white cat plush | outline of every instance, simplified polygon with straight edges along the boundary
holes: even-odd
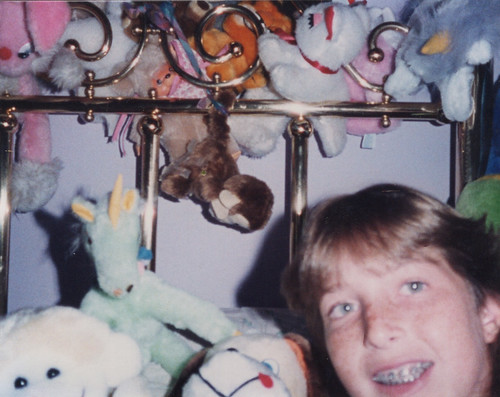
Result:
[[[364,2],[357,2],[336,0],[331,2],[324,2],[308,7],[296,22],[295,37],[286,37],[268,32],[260,36],[258,41],[260,59],[270,74],[271,85],[274,90],[285,98],[293,101],[318,103],[327,102],[349,101],[351,97],[345,71],[343,67],[353,61],[366,45],[367,38],[371,29],[384,19],[382,9],[371,9],[365,6]],[[311,120],[319,137],[323,154],[327,157],[336,156],[342,151],[346,143],[346,118],[327,116],[325,117],[313,117]]]

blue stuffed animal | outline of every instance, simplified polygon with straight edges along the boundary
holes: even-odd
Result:
[[[188,330],[209,343],[214,344],[237,333],[235,325],[215,306],[167,284],[152,272],[145,269],[144,264],[148,251],[140,248],[141,234],[141,206],[138,192],[134,189],[128,190],[122,195],[122,176],[118,177],[112,194],[104,197],[95,204],[79,196],[72,201],[72,210],[83,223],[82,232],[82,240],[96,267],[98,282],[98,287],[90,290],[81,302],[81,310],[109,324],[113,330],[128,334],[136,340],[141,348],[144,361],[144,365],[151,361],[161,365],[174,379],[194,353],[192,344],[188,343],[179,333],[166,326],[168,324],[179,330]]]
[[[473,108],[471,89],[474,76],[474,66],[490,61],[500,46],[500,2],[496,0],[422,0],[414,9],[408,21],[409,33],[403,40],[396,57],[396,67],[394,72],[387,80],[384,86],[386,92],[397,99],[416,92],[425,84],[436,86],[440,93],[444,114],[450,121],[465,121],[470,115]]]

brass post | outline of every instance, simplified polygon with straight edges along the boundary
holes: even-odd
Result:
[[[287,127],[291,140],[291,171],[290,192],[291,196],[290,211],[290,242],[289,259],[291,260],[296,252],[298,244],[301,240],[307,207],[307,177],[308,155],[308,138],[313,134],[313,127],[311,122],[303,117],[299,117],[291,120]]]
[[[17,126],[17,119],[11,114],[1,114],[0,117],[0,218],[1,216],[0,228],[0,315],[6,314],[8,309],[8,287],[9,265],[10,227],[11,211],[11,206],[10,187],[12,170],[13,154],[13,136]]]
[[[474,107],[472,113],[466,121],[457,123],[454,127],[454,157],[452,167],[452,197],[451,201],[454,205],[460,193],[466,184],[484,175],[488,159],[491,141],[492,130],[492,126],[493,82],[493,62],[476,66],[472,92]]]
[[[156,243],[157,217],[159,178],[160,136],[162,132],[162,119],[158,114],[154,113],[148,116],[145,116],[140,120],[139,125],[141,136],[141,184],[140,188],[141,196],[145,201],[145,206],[142,219],[142,245],[153,252],[153,258],[148,269],[155,272]]]

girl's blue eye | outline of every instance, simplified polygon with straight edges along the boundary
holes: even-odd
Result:
[[[333,307],[330,313],[330,317],[335,318],[341,318],[355,311],[356,309],[356,305],[352,303],[340,303],[342,304],[338,304]]]
[[[408,295],[418,293],[424,290],[426,286],[424,282],[418,281],[413,281],[406,283],[403,287],[403,293],[408,294]]]

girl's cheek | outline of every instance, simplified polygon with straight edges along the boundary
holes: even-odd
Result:
[[[324,331],[326,346],[330,354],[338,355],[346,351],[349,351],[354,344],[359,343],[361,331],[357,326],[357,321],[347,322],[341,325],[333,324],[333,321],[327,321],[324,325]]]

